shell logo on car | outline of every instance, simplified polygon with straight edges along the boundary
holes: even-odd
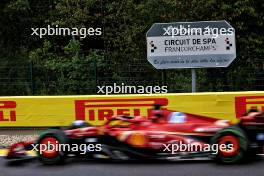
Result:
[[[264,110],[264,91],[256,91],[254,92],[224,92],[202,93],[180,93],[158,94],[124,95],[98,95],[76,96],[20,96],[0,97],[0,127],[37,127],[60,126],[68,126],[73,120],[84,120],[94,125],[98,125],[103,124],[106,119],[113,115],[145,116],[149,116],[153,104],[160,104],[164,105],[164,108],[177,112],[181,112],[216,119],[224,119],[236,122],[240,116],[246,112],[251,108],[255,108],[259,110]]]

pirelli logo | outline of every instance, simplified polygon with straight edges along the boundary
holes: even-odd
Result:
[[[14,101],[0,101],[0,122],[7,121],[16,121],[16,112],[15,110],[16,106],[16,102]]]
[[[146,116],[150,115],[150,111],[152,108],[153,104],[162,104],[163,106],[167,106],[168,102],[167,98],[128,98],[124,99],[105,99],[83,100],[75,100],[75,112],[76,120],[97,121],[103,121],[110,117],[114,115],[120,115],[137,116],[141,115],[142,116]]]
[[[238,118],[240,117],[249,110],[249,109],[254,108],[258,109],[260,111],[264,111],[264,96],[246,96],[242,97],[236,97],[235,99],[235,103],[236,117]]]

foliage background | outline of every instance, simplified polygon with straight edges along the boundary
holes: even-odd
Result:
[[[263,59],[264,51],[263,47],[264,39],[264,17],[263,13],[264,5],[264,0],[140,0],[15,0],[0,0],[0,95],[54,95],[77,94],[95,94],[97,85],[109,85],[115,83],[124,83],[128,85],[168,85],[169,92],[191,92],[191,73],[190,69],[156,70],[146,60],[146,41],[145,34],[152,24],[156,22],[191,21],[208,20],[227,20],[236,30],[237,59],[227,68],[197,69],[197,91],[231,91],[254,90],[264,90],[264,65]],[[92,36],[84,39],[68,36],[46,36],[41,39],[36,36],[31,36],[31,28],[49,26],[57,24],[61,27],[102,27],[104,35],[97,37]]]

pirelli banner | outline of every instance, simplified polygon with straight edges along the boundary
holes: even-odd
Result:
[[[152,105],[156,103],[163,104],[165,109],[197,115],[204,117],[219,119],[227,119],[236,122],[238,118],[250,108],[255,107],[260,110],[264,110],[264,91],[259,92],[242,92],[208,93],[199,93],[169,94],[135,95],[115,95],[111,96],[107,95],[79,96],[28,96],[0,97],[0,127],[36,127],[59,126],[68,126],[73,120],[85,120],[94,125],[101,125],[108,117],[121,114],[135,116],[148,116],[152,107]]]

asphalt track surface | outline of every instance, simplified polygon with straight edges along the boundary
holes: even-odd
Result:
[[[166,162],[162,161],[148,162],[114,162],[106,161],[108,162],[103,162],[72,158],[68,159],[65,165],[47,166],[43,165],[36,160],[26,162],[22,164],[14,165],[8,165],[2,156],[0,159],[0,176],[264,176],[264,159],[262,156],[256,161],[250,163],[237,165],[220,165],[216,164],[211,161],[188,161]]]

